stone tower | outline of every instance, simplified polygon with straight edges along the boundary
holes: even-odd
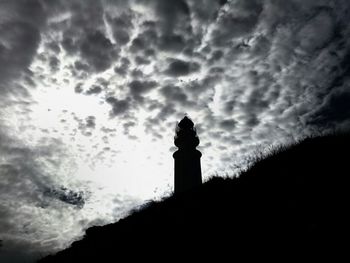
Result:
[[[173,155],[175,163],[175,171],[174,184],[175,188],[174,190],[175,194],[189,190],[202,184],[201,169],[200,159],[202,155],[196,148],[199,144],[199,138],[198,138],[194,124],[186,115],[177,125],[176,130],[176,134],[174,140],[174,144],[179,148]]]

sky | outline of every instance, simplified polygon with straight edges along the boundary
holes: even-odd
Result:
[[[201,161],[204,181],[214,175],[233,176],[256,154],[274,145],[287,144],[311,135],[350,129],[350,92],[348,79],[350,75],[350,1],[344,0],[123,0],[0,0],[0,241],[0,262],[32,261],[45,254],[63,249],[82,236],[87,227],[115,222],[149,200],[169,195],[173,190],[173,152],[177,149],[173,144],[176,123],[188,114],[195,123],[200,140]]]

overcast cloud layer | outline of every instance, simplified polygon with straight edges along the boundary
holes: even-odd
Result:
[[[186,113],[196,122],[201,144],[204,179],[214,174],[234,174],[238,164],[259,147],[279,143],[287,143],[311,134],[350,128],[350,92],[348,81],[350,69],[350,11],[350,3],[346,0],[230,0],[134,0],[130,1],[94,0],[0,0],[0,238],[4,244],[0,251],[0,260],[31,258],[63,248],[82,235],[87,226],[115,221],[144,200],[161,194],[172,189],[172,161],[174,126]]]

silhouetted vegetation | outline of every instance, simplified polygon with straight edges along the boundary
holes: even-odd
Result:
[[[232,261],[239,256],[261,258],[267,255],[273,256],[282,255],[281,262],[304,252],[319,256],[331,251],[340,250],[332,256],[338,255],[347,237],[344,233],[348,223],[345,219],[348,207],[346,196],[348,189],[350,135],[335,135],[307,139],[286,149],[281,148],[255,164],[237,178],[214,178],[193,191],[170,197],[162,201],[151,203],[116,223],[99,227],[93,227],[87,230],[84,239],[73,243],[71,247],[52,256],[44,258],[41,262],[78,262],[86,260],[94,262],[125,262],[124,258],[131,262],[135,259],[150,260],[161,259],[165,262],[180,259],[185,262],[189,259],[206,259],[210,256],[215,256],[215,262],[224,257]]]

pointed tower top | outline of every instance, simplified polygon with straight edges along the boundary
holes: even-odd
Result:
[[[186,116],[178,123],[178,127],[182,129],[193,129],[194,125],[193,121],[188,117]]]
[[[195,127],[193,122],[189,117],[185,116],[177,125],[175,138],[174,139],[174,143],[178,148],[183,149],[195,149],[199,144],[199,139],[197,135]]]

